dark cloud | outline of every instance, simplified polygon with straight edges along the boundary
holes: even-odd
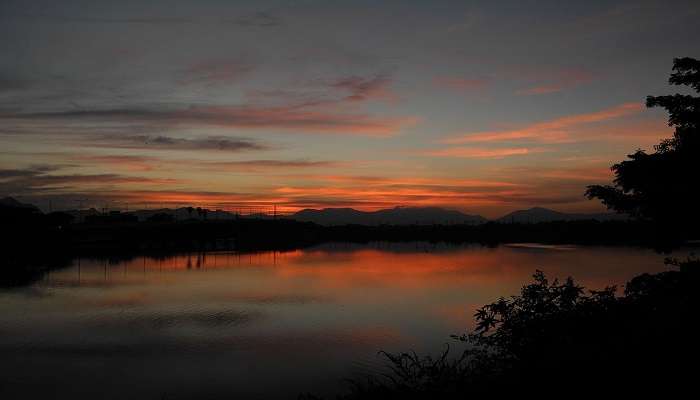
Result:
[[[135,176],[128,176],[116,174],[71,174],[69,175],[43,175],[34,177],[29,181],[27,186],[32,187],[45,187],[57,185],[70,185],[90,183],[99,184],[115,184],[136,183],[157,184],[174,183],[178,181],[171,179],[152,178]]]
[[[9,20],[44,21],[49,21],[67,23],[83,23],[106,24],[182,24],[195,22],[194,18],[175,16],[157,16],[153,15],[139,16],[111,17],[106,17],[94,15],[70,15],[58,13],[34,12],[17,12],[15,13],[10,13],[0,16],[0,19]]]
[[[90,109],[75,109],[45,112],[10,113],[0,114],[0,119],[35,122],[40,121],[59,121],[118,122],[126,124],[148,124],[161,128],[183,126],[213,126],[234,128],[267,129],[271,128],[310,132],[329,132],[368,135],[386,135],[393,134],[405,124],[414,122],[413,118],[374,117],[366,114],[355,114],[305,108],[305,104],[273,107],[237,106],[197,106],[181,109],[159,107]],[[360,83],[344,83],[344,86],[366,88],[357,90],[350,95],[357,98],[370,96],[376,84]]]
[[[250,171],[278,169],[298,169],[320,167],[335,167],[342,164],[334,161],[298,159],[288,160],[264,159],[221,161],[212,161],[196,159],[182,159],[172,160],[151,156],[120,154],[87,154],[68,152],[24,153],[24,155],[29,156],[67,160],[71,162],[70,167],[92,165],[108,166],[135,171],[152,171],[162,167],[171,168],[176,165],[189,167],[211,171]],[[0,169],[0,180],[21,177],[34,176],[48,172],[55,171],[60,168],[53,166],[35,166],[30,168],[20,169]]]
[[[131,176],[116,174],[51,174],[61,168],[52,166],[31,166],[24,169],[0,169],[0,191],[3,195],[30,194],[37,194],[59,190],[63,191],[70,190],[80,190],[83,185],[97,185],[102,186],[106,185],[139,184],[159,185],[177,183],[174,179],[153,178],[138,176]]]
[[[0,135],[26,137],[30,135],[42,136],[74,146],[160,150],[216,150],[229,152],[262,151],[275,149],[275,147],[261,141],[243,137],[216,135],[205,136],[177,137],[154,133],[169,130],[176,130],[179,124],[173,115],[169,123],[156,116],[153,120],[148,118],[149,113],[131,112],[127,110],[112,112],[99,111],[94,113],[83,111],[71,111],[51,113],[38,113],[30,114],[7,110],[3,113],[0,109],[0,121],[4,122],[0,131]],[[135,120],[128,116],[134,116]]]
[[[273,102],[273,104],[281,103],[284,107],[301,109],[315,107],[339,107],[348,103],[375,100],[395,100],[397,97],[390,88],[393,80],[389,74],[379,73],[364,76],[358,75],[345,76],[335,79],[315,79],[304,83],[294,88],[290,88],[266,90],[250,90],[245,93],[252,102]]]
[[[112,24],[143,24],[166,25],[199,24],[209,24],[213,23],[230,24],[246,27],[259,27],[263,28],[272,27],[278,27],[284,25],[284,21],[280,16],[269,11],[261,11],[230,18],[226,17],[211,16],[205,17],[145,15],[140,15],[117,17],[108,17],[96,15],[70,15],[58,13],[50,13],[40,12],[30,13],[24,12],[9,14],[0,17],[0,19],[13,20],[44,21],[50,21],[64,23]]]
[[[47,173],[53,171],[57,170],[58,168],[53,166],[37,165],[22,169],[0,169],[0,181],[11,180],[21,178],[31,177]]]
[[[234,82],[250,74],[254,69],[253,63],[243,60],[213,60],[209,61],[205,61],[193,64],[183,72],[183,78],[178,82],[185,85],[192,84],[198,84],[211,85]]]
[[[375,98],[390,97],[389,87],[391,80],[388,76],[381,74],[376,74],[378,75],[367,77],[355,76],[351,76],[340,79],[330,84],[331,87],[348,91],[350,94],[344,99],[355,101],[363,101]]]
[[[234,105],[211,105],[205,104],[188,106],[155,103],[132,106],[108,106],[111,100],[100,107],[84,107],[74,102],[61,101],[61,106],[53,107],[42,106],[43,100],[29,107],[19,108],[0,108],[0,120],[4,120],[0,134],[31,134],[35,132],[69,135],[80,133],[91,134],[124,134],[151,136],[158,132],[164,132],[185,127],[197,127],[212,126],[221,128],[276,129],[309,133],[331,132],[336,133],[381,136],[396,133],[404,126],[414,123],[416,119],[411,117],[374,116],[350,104],[371,100],[392,100],[396,98],[390,88],[392,80],[387,74],[378,73],[364,76],[352,75],[332,80],[320,79],[309,81],[294,90],[252,91],[246,92],[252,102],[248,104]],[[215,59],[192,64],[180,73],[178,83],[187,85],[195,84],[207,87],[234,82],[251,73],[257,67],[246,55],[231,59]]]
[[[0,74],[0,95],[4,92],[17,91],[25,89],[29,87],[30,85],[29,81],[25,79],[13,76],[8,75]]]
[[[107,135],[95,140],[97,144],[101,144],[109,147],[162,149],[177,150],[217,150],[230,152],[270,150],[270,146],[245,138],[240,138],[217,136],[212,136],[201,138],[178,138],[166,136],[132,135]]]

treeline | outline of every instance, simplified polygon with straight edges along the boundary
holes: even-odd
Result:
[[[32,216],[33,220],[19,219],[3,226],[1,241],[5,260],[2,269],[2,280],[15,284],[33,280],[45,270],[57,267],[63,261],[65,265],[74,256],[104,256],[108,257],[180,252],[228,250],[241,252],[298,249],[329,242],[347,242],[356,243],[421,241],[459,244],[472,243],[493,246],[503,243],[534,242],[555,244],[632,245],[652,247],[665,250],[681,245],[685,239],[692,237],[692,233],[675,230],[672,234],[649,222],[619,221],[578,221],[529,224],[510,224],[488,223],[480,225],[458,225],[372,226],[352,225],[327,227],[308,222],[281,219],[267,220],[242,218],[235,220],[203,220],[96,223],[78,223],[64,224],[62,219],[50,214]]]
[[[5,225],[3,242],[13,251],[25,251],[36,250],[77,254],[140,251],[237,250],[263,250],[299,248],[332,241],[363,243],[381,241],[396,242],[417,241],[497,245],[501,243],[530,242],[561,244],[624,244],[672,248],[692,236],[692,231],[664,231],[651,222],[631,221],[588,221],[548,222],[532,224],[512,224],[490,223],[478,225],[421,225],[397,226],[391,225],[369,226],[359,225],[323,226],[312,223],[281,219],[280,220],[241,219],[225,221],[218,220],[200,221],[196,220],[159,222],[130,222],[103,224],[33,224]]]

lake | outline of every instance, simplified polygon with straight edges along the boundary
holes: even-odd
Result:
[[[52,271],[32,285],[0,290],[0,396],[4,399],[51,398],[82,399],[295,398],[302,391],[328,395],[346,388],[344,379],[383,369],[384,363],[377,351],[415,350],[420,353],[437,353],[449,345],[458,350],[460,345],[448,335],[459,334],[471,327],[473,310],[502,296],[516,294],[538,268],[552,278],[573,277],[591,290],[623,282],[640,273],[664,271],[663,256],[645,248],[553,246],[520,244],[495,247],[437,245],[422,243],[376,245],[329,244],[297,251],[245,254],[218,252],[154,258],[142,256],[122,260],[76,258],[68,268]]]

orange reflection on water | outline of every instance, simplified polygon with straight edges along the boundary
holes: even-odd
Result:
[[[108,287],[114,280],[134,281],[140,273],[164,272],[163,275],[147,275],[148,280],[173,279],[172,271],[229,271],[233,274],[249,271],[264,275],[277,284],[303,279],[321,288],[334,289],[350,288],[360,285],[368,285],[416,289],[442,285],[453,286],[458,284],[479,287],[493,284],[501,286],[510,282],[524,285],[535,270],[542,270],[550,277],[563,279],[571,275],[591,288],[600,288],[614,283],[621,284],[639,272],[663,270],[662,256],[645,250],[623,248],[515,245],[492,248],[477,246],[447,247],[420,243],[407,245],[390,245],[374,246],[332,245],[303,250],[250,253],[220,252],[187,254],[158,258],[143,256],[111,263],[104,260],[82,260],[83,272],[82,283]],[[70,285],[75,283],[64,270],[52,275],[54,285]]]
[[[207,376],[228,386],[257,389],[268,387],[270,375],[307,388],[320,379],[348,378],[351,368],[366,372],[385,364],[377,354],[378,350],[430,352],[436,355],[448,342],[455,348],[450,336],[472,328],[475,309],[500,297],[516,294],[538,268],[551,277],[575,277],[577,282],[593,289],[621,283],[640,273],[664,270],[663,256],[646,250],[623,248],[519,245],[488,248],[477,246],[451,246],[416,243],[369,245],[331,244],[303,250],[246,254],[227,252],[184,254],[158,258],[143,256],[119,260],[79,259],[66,269],[53,271],[31,287],[0,293],[0,326],[6,346],[14,357],[8,364],[23,366],[11,369],[9,377],[27,379],[28,374],[53,377],[62,372],[68,378],[60,379],[62,393],[72,388],[75,376],[87,377],[96,390],[119,390],[120,381],[111,386],[114,376],[131,373],[128,380],[145,392],[153,387],[153,376],[170,385],[186,376]]]

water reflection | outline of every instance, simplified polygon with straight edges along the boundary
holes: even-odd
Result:
[[[623,282],[639,273],[663,270],[662,256],[649,251],[629,248],[532,246],[526,244],[488,248],[472,246],[440,246],[422,243],[394,245],[378,244],[371,246],[331,244],[304,250],[245,254],[227,252],[118,259],[76,259],[66,268],[49,272],[32,285],[0,291],[0,355],[2,359],[0,391],[4,398],[30,398],[61,393],[61,397],[88,398],[203,398],[210,397],[294,398],[299,391],[331,393],[338,389],[342,378],[380,367],[377,349],[435,351],[448,341],[448,336],[470,327],[472,310],[500,296],[515,293],[537,268],[554,277],[572,276],[592,289]]]

